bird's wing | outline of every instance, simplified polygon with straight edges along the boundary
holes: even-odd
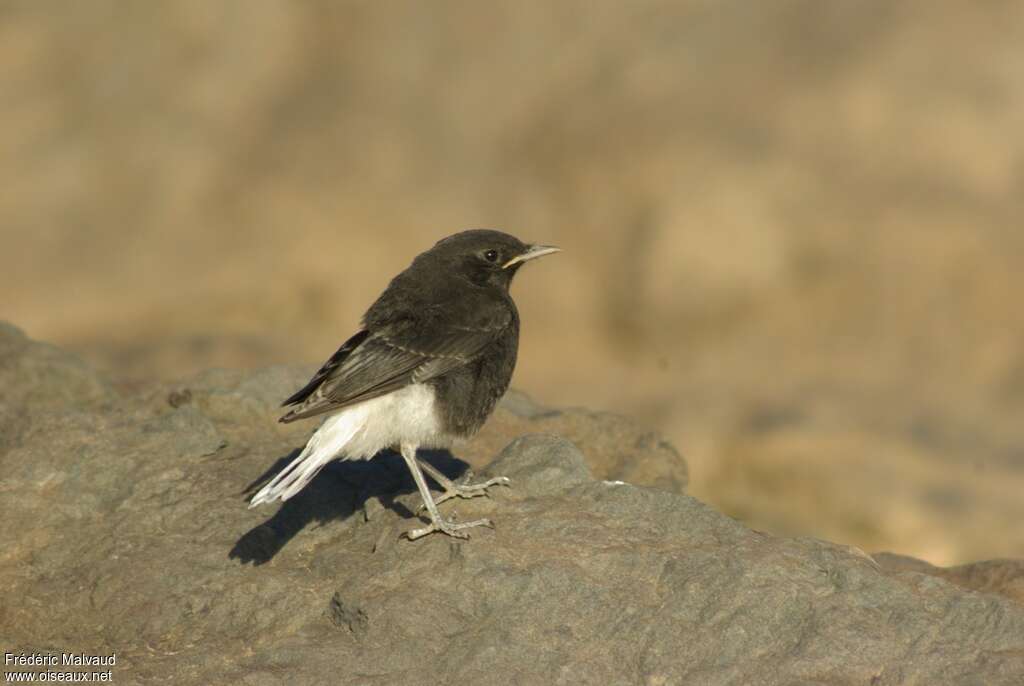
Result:
[[[423,319],[399,321],[374,332],[363,330],[348,340],[316,374],[308,385],[285,402],[297,406],[280,419],[283,423],[320,414],[383,395],[412,383],[424,382],[473,361],[485,347],[504,331],[511,320],[511,316],[498,316],[487,322],[475,322],[473,326],[462,326],[451,324],[445,326],[429,325]]]
[[[361,330],[350,338],[326,361],[305,386],[283,402],[282,406],[294,405],[300,403],[313,394],[328,376],[344,363],[348,357],[366,338],[370,333],[365,330]]]

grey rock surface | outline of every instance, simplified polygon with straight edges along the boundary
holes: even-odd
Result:
[[[556,427],[559,413],[537,410],[517,395],[503,411],[528,428],[481,471],[513,477],[513,489],[497,489],[493,498],[444,503],[445,513],[494,519],[496,526],[462,542],[437,535],[412,543],[398,537],[414,525],[419,499],[399,457],[384,454],[368,462],[334,464],[281,508],[248,509],[243,495],[283,465],[311,428],[278,425],[276,403],[305,378],[305,369],[274,368],[253,373],[213,371],[181,384],[119,397],[83,366],[4,327],[0,331],[0,387],[17,391],[3,397],[0,508],[3,520],[0,570],[0,642],[5,650],[115,652],[114,683],[367,684],[471,683],[490,684],[1021,684],[1024,673],[1024,606],[996,593],[978,592],[914,570],[884,568],[859,550],[811,539],[784,539],[754,531],[683,494],[624,482],[591,465],[591,449],[606,455],[676,454],[657,440],[617,442],[644,433],[620,423],[602,437],[600,422],[586,429],[587,442],[575,443]],[[466,467],[459,450],[427,456],[452,476]]]
[[[531,497],[555,495],[566,492],[576,486],[593,480],[583,455],[576,445],[564,438],[548,434],[530,434],[516,439],[503,450],[487,470],[489,475],[509,477],[517,488]]]
[[[506,395],[485,427],[470,441],[459,448],[460,457],[476,468],[485,466],[514,439],[525,434],[543,433],[563,436],[577,446],[585,456],[587,463],[597,476],[603,479],[627,481],[632,484],[652,486],[674,492],[684,492],[688,482],[688,471],[686,462],[673,445],[655,432],[645,429],[632,420],[615,414],[580,408],[555,409],[542,406],[520,392],[513,390]]]
[[[872,556],[877,563],[887,570],[917,572],[941,578],[965,588],[988,593],[996,593],[1024,604],[1024,559],[995,559],[948,567],[935,566],[925,561],[911,557],[892,553],[877,553]]]

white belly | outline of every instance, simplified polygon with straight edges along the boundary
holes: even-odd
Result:
[[[317,430],[320,444],[326,447],[333,444],[338,446],[336,457],[343,459],[368,459],[383,449],[406,443],[428,448],[449,447],[453,439],[443,433],[435,407],[433,389],[423,384],[412,384],[396,391],[349,407],[326,418]]]
[[[280,499],[287,500],[301,490],[326,464],[335,459],[368,459],[383,449],[406,443],[418,447],[437,448],[450,446],[453,439],[442,432],[435,406],[433,390],[422,384],[414,384],[391,393],[347,408],[327,417],[313,434],[300,454],[252,498],[250,507]]]

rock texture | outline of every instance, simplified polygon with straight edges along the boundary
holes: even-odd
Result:
[[[858,550],[813,539],[783,539],[754,531],[686,495],[613,478],[634,474],[681,488],[686,470],[674,450],[619,418],[538,409],[521,396],[511,396],[498,419],[519,432],[482,471],[509,475],[516,485],[489,498],[444,504],[466,518],[487,515],[497,524],[464,543],[435,535],[414,544],[400,539],[420,501],[399,458],[384,454],[369,462],[335,464],[282,508],[247,509],[243,494],[274,472],[302,442],[309,428],[274,423],[277,402],[304,378],[305,370],[277,368],[249,374],[214,371],[181,384],[122,397],[75,360],[8,327],[0,328],[0,515],[4,521],[0,570],[0,640],[5,650],[115,652],[114,682],[365,684],[429,683],[574,684],[1019,684],[1024,676],[1024,606],[1001,594],[970,590],[932,575],[880,565]],[[465,448],[479,466],[492,444],[509,438],[492,426],[491,438]],[[448,453],[429,457],[452,475],[466,464]]]
[[[908,571],[926,574],[947,580],[962,587],[978,591],[999,594],[1024,604],[1024,559],[1002,559],[990,560],[951,567],[940,567],[912,557],[891,553],[878,553],[872,557],[885,569],[895,571]]]

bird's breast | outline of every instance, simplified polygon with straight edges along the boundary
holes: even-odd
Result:
[[[517,318],[506,332],[492,343],[472,362],[432,380],[436,391],[436,409],[444,431],[455,436],[468,437],[476,433],[493,411],[497,402],[508,389],[516,363],[518,343],[518,323]]]

